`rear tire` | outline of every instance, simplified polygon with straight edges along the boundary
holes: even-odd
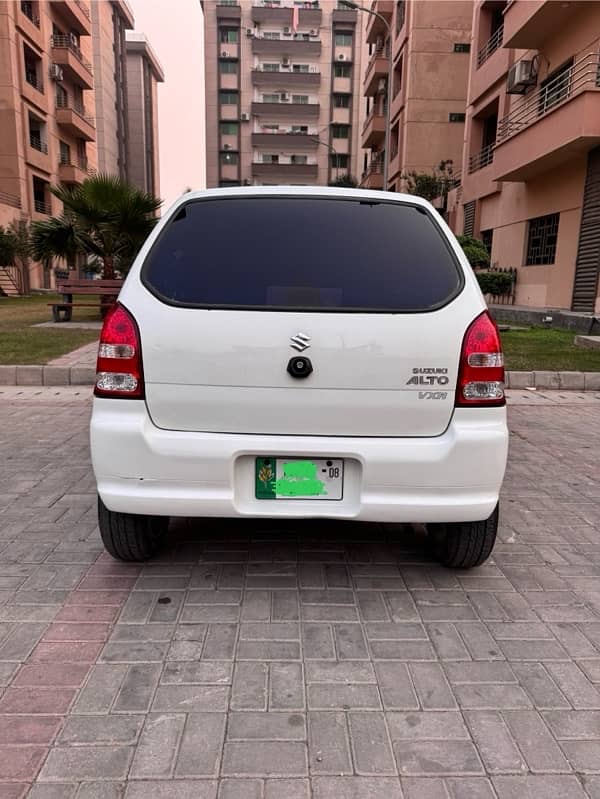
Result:
[[[123,561],[146,561],[155,555],[159,547],[161,539],[167,529],[169,521],[168,517],[162,517],[122,513],[109,510],[98,496],[98,517],[100,533],[105,549],[113,558]]]
[[[498,503],[488,519],[481,521],[435,525],[429,525],[429,535],[432,539],[432,551],[435,558],[445,566],[450,568],[467,569],[479,566],[487,560],[493,549],[497,535],[499,512]]]

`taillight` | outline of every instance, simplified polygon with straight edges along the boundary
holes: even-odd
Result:
[[[105,318],[100,338],[94,394],[99,397],[128,398],[141,399],[145,396],[139,332],[135,320],[123,306],[117,303],[110,308]]]
[[[455,402],[456,406],[500,406],[505,404],[504,383],[504,362],[499,332],[497,326],[486,310],[469,327],[464,338],[461,354]]]

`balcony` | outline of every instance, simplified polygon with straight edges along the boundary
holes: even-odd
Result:
[[[81,35],[91,35],[92,26],[89,8],[87,4],[81,0],[51,0],[51,4],[54,10],[59,13],[70,29],[74,30]]]
[[[383,188],[383,163],[381,159],[377,158],[372,161],[365,172],[363,172],[360,184],[360,188],[382,190]]]
[[[507,115],[499,121],[497,143],[494,152],[494,176],[496,180],[517,181],[527,180],[562,163],[568,159],[586,152],[600,144],[600,58],[598,53],[591,53],[582,57],[569,69],[556,76],[553,80],[518,100]]]
[[[50,203],[44,200],[38,199],[34,199],[34,209],[35,213],[44,215],[48,216],[52,214],[52,208]]]
[[[51,37],[51,57],[53,62],[61,66],[66,76],[76,83],[87,89],[93,89],[92,65],[84,58],[80,48],[76,45],[76,40],[66,35],[55,35]]]
[[[369,14],[366,23],[366,41],[373,44],[379,38],[387,35],[387,30],[383,22],[379,17]],[[393,0],[373,0],[370,10],[379,14],[385,18],[390,25],[393,14],[394,4]]]
[[[58,166],[58,177],[61,182],[69,184],[81,184],[88,176],[87,161],[75,162],[61,159]]]
[[[285,37],[281,39],[272,39],[254,36],[252,39],[252,53],[256,55],[272,55],[277,56],[286,55],[294,59],[304,56],[320,56],[321,52],[321,41],[315,38],[307,40]]]
[[[296,179],[301,178],[311,178],[316,179],[318,176],[318,163],[299,164],[285,163],[274,163],[252,162],[252,177],[268,177],[275,178],[284,176]]]
[[[505,47],[523,49],[539,49],[550,35],[560,31],[573,16],[575,12],[574,3],[560,2],[555,2],[548,0],[516,0],[508,4],[504,16],[505,39]]]
[[[26,70],[22,78],[21,93],[24,99],[36,106],[39,110],[47,111],[48,104],[48,100],[44,92],[44,85],[41,76],[34,71]]]
[[[41,31],[39,18],[37,9],[32,2],[25,0],[21,0],[20,7],[20,13],[16,15],[16,23],[20,30],[42,50],[44,46],[44,40]]]
[[[26,153],[26,160],[29,165],[39,170],[49,173],[50,169],[47,143],[38,135],[30,134],[29,143]]]
[[[469,157],[468,169],[468,173],[471,174],[491,164],[493,160],[495,143],[491,143],[483,148],[479,152],[474,154]]]
[[[252,114],[258,116],[267,116],[272,118],[297,119],[318,119],[320,112],[320,103],[296,103],[288,102],[274,103],[253,101],[251,108]]]
[[[504,27],[501,25],[492,35],[490,38],[477,53],[477,68],[479,68],[502,46],[503,42]]]
[[[337,8],[332,11],[332,23],[341,23],[345,25],[357,25],[357,11],[352,9],[341,8]]]
[[[388,76],[389,60],[385,47],[378,47],[369,61],[365,75],[364,82],[363,95],[370,96],[377,94],[380,80],[386,80]]]
[[[315,70],[314,72],[295,72],[291,70],[280,69],[279,71],[269,71],[258,68],[252,70],[252,85],[259,87],[266,87],[284,90],[297,86],[310,87],[316,87],[320,85],[321,81],[321,73]]]
[[[278,152],[287,150],[293,152],[297,150],[316,150],[319,145],[318,135],[316,132],[307,134],[298,132],[286,131],[270,132],[258,131],[252,133],[252,146],[264,148],[268,149],[271,148]]]
[[[381,113],[372,110],[365,122],[362,133],[362,148],[371,148],[377,144],[383,143],[385,136],[385,116]]]
[[[227,2],[224,0],[217,0],[216,7],[216,15],[218,20],[224,19],[233,20],[241,20],[241,8],[239,2]]]
[[[58,125],[63,127],[68,133],[77,138],[82,138],[87,141],[91,141],[95,140],[95,122],[94,117],[90,116],[82,106],[72,104],[68,104],[58,103],[56,109],[56,121]]]
[[[272,5],[267,2],[255,4],[252,9],[252,21],[259,24],[264,23],[270,23],[278,26],[291,27],[293,23],[293,10],[292,5],[288,6],[284,6]],[[299,27],[303,28],[316,29],[320,27],[322,20],[322,12],[317,3],[306,2],[304,7],[299,8]]]

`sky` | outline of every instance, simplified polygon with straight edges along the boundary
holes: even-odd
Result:
[[[205,144],[203,54],[203,18],[199,0],[129,0],[135,19],[135,30],[146,35],[164,71],[166,81],[158,86],[160,177],[160,195],[164,199],[163,212],[187,188],[200,189],[205,187]]]

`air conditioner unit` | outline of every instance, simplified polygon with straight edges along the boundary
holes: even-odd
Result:
[[[57,64],[52,64],[50,68],[50,78],[55,81],[62,81],[64,77],[63,69]]]
[[[342,53],[341,53],[337,55],[337,60],[340,61],[344,61],[346,58],[346,56]]]
[[[243,180],[243,185],[247,186],[251,186],[252,184],[252,183],[251,179],[247,178]]]
[[[223,147],[224,150],[229,150],[231,149],[231,145],[227,144],[224,144]]]
[[[226,58],[230,56],[229,55],[228,51],[223,50],[222,52],[221,50],[221,57],[222,57]]]
[[[383,78],[378,80],[378,93],[384,93],[386,90],[386,82],[387,82],[385,78]]]
[[[283,34],[286,35],[290,35],[291,33],[291,29],[289,26],[285,26],[283,29]]]
[[[251,28],[247,28],[246,31],[246,36],[249,37],[249,38],[254,36],[254,30]]]
[[[507,85],[506,92],[509,94],[524,94],[529,86],[535,86],[537,82],[537,71],[533,60],[520,60],[509,70],[507,78]]]
[[[240,116],[240,120],[244,122],[248,122],[250,119],[250,117],[248,113],[242,113]]]
[[[76,35],[72,33],[69,34],[70,41],[72,46],[77,47],[78,47],[79,43]]]
[[[288,102],[289,100],[289,94],[287,93],[282,93],[281,92],[280,97],[281,102]]]
[[[314,37],[318,36],[318,30],[314,29],[311,29],[309,33],[310,33],[310,35]]]
[[[283,57],[282,62],[282,66],[287,67],[291,66],[290,65],[290,58],[288,57]]]

